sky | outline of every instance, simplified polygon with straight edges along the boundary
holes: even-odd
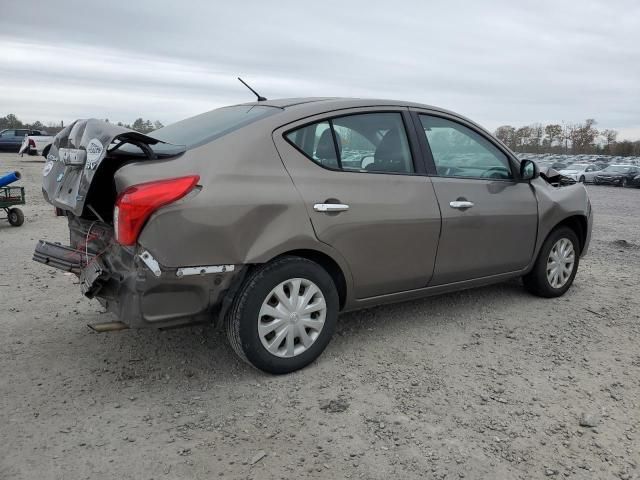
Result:
[[[573,123],[595,117],[599,127],[619,130],[619,138],[640,139],[640,4],[637,0],[435,1],[283,0],[273,1],[221,0],[168,2],[159,0],[51,1],[22,0],[0,4],[0,117],[12,112],[24,121],[57,122],[92,117],[129,123],[140,116],[166,124],[225,105],[253,101],[253,95],[235,79],[239,75],[267,98],[314,96],[344,96],[410,100],[454,110],[491,129],[504,124],[520,126],[532,123]]]

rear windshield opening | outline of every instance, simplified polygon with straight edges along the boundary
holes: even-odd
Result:
[[[210,142],[224,135],[263,118],[277,113],[280,109],[275,107],[256,105],[240,105],[236,106],[225,107],[207,112],[175,123],[151,132],[147,136],[175,145],[183,145],[190,149]]]

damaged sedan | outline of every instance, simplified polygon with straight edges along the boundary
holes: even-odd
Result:
[[[65,244],[38,241],[34,260],[78,275],[83,295],[97,299],[126,326],[167,328],[209,321],[225,328],[232,347],[243,360],[269,373],[286,373],[304,367],[320,355],[329,342],[341,312],[522,278],[525,288],[540,297],[558,297],[569,289],[589,244],[592,222],[591,206],[584,185],[552,182],[530,160],[520,160],[503,144],[475,123],[455,113],[417,103],[359,99],[307,98],[256,102],[222,108],[178,122],[145,135],[98,120],[77,120],[55,136],[43,173],[43,195],[68,222],[70,237]]]

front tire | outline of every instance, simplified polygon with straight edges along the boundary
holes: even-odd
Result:
[[[585,178],[584,176],[580,176],[579,179],[579,183],[585,183]]]
[[[238,356],[253,366],[268,373],[281,374],[293,372],[310,364],[324,351],[332,336],[336,325],[339,307],[339,300],[336,287],[330,275],[318,264],[302,257],[284,256],[260,267],[250,273],[237,293],[225,320],[226,331],[231,345]]]
[[[548,298],[558,297],[562,295],[571,287],[579,265],[579,242],[577,236],[573,230],[567,227],[560,227],[551,232],[543,244],[533,268],[530,273],[523,277],[523,282],[526,289],[535,295]]]

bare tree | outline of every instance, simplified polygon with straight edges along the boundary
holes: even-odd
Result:
[[[607,153],[611,153],[613,144],[617,143],[616,142],[617,137],[618,133],[616,130],[612,129],[606,129],[601,132],[601,133],[606,145],[606,151]]]
[[[551,149],[555,141],[561,141],[562,137],[563,129],[561,125],[555,124],[550,124],[545,126],[544,130],[547,137],[547,144]]]
[[[595,140],[599,134],[598,130],[593,126],[597,123],[594,119],[588,119],[582,124],[574,125],[572,133],[572,143],[573,153],[589,153],[595,150]]]
[[[508,125],[504,125],[497,128],[495,132],[496,137],[510,148],[515,149],[515,135],[516,129],[512,126]]]
[[[533,147],[536,153],[540,152],[540,148],[544,135],[544,128],[540,123],[530,125],[529,146]]]
[[[515,133],[516,146],[524,151],[524,146],[528,145],[531,134],[531,127],[527,126],[524,126],[517,129]]]

